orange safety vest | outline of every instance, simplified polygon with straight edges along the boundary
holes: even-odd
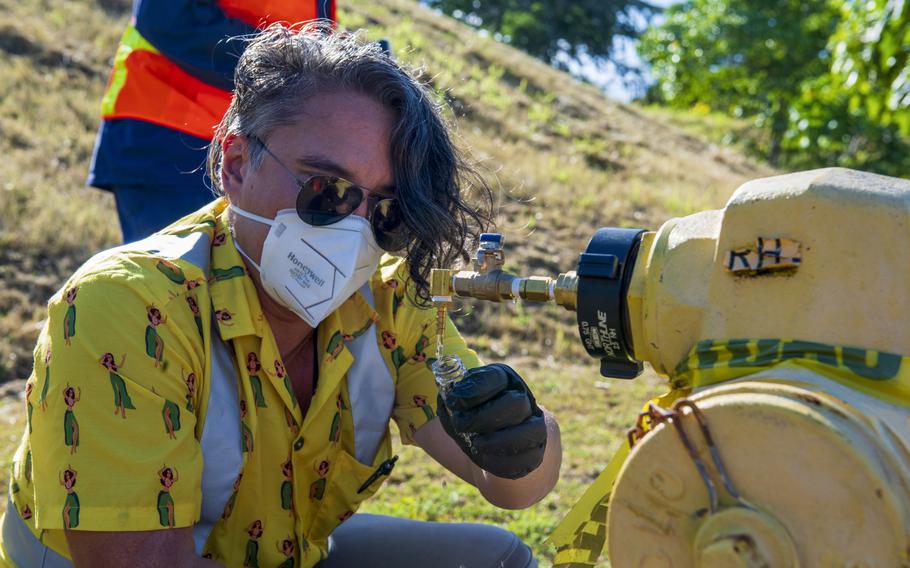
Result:
[[[132,23],[126,30],[117,51],[113,68],[102,104],[103,119],[132,119],[145,121],[176,130],[204,139],[211,139],[214,131],[230,104],[232,93],[208,84],[192,75],[170,60],[143,37]],[[219,0],[219,7],[230,17],[238,19],[252,26],[263,28],[274,22],[297,22],[315,19],[321,6],[334,22],[335,18],[334,0]]]

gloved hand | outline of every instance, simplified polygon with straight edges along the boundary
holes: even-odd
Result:
[[[443,395],[438,396],[438,415],[444,429],[476,465],[498,477],[517,479],[526,475],[541,465],[547,440],[547,431],[543,414],[523,379],[509,366],[502,364],[492,364],[469,370],[463,379],[455,384]]]

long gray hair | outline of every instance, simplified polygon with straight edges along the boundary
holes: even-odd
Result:
[[[396,192],[411,239],[403,251],[418,300],[424,303],[429,297],[428,271],[435,267],[448,267],[457,259],[468,260],[467,247],[491,222],[493,196],[489,186],[454,146],[437,102],[428,89],[385,53],[378,45],[361,42],[357,34],[335,32],[326,23],[309,23],[301,26],[271,25],[260,33],[244,40],[248,43],[236,67],[234,97],[216,132],[208,151],[207,169],[216,193],[224,194],[221,186],[222,142],[228,135],[241,135],[265,141],[276,127],[292,123],[303,101],[317,94],[339,90],[348,90],[369,96],[393,112],[396,117],[390,145]],[[264,153],[261,144],[249,144],[250,160],[255,168],[261,163]],[[481,204],[476,207],[469,203],[469,193]]]

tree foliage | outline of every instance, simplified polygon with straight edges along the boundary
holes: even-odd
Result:
[[[900,0],[693,0],[669,9],[664,22],[644,34],[639,52],[650,62],[657,82],[649,98],[684,109],[699,105],[740,117],[750,117],[767,135],[767,144],[759,149],[772,163],[795,167],[842,165],[904,176],[910,169],[907,139],[899,132],[910,88],[907,79],[907,24],[898,25],[898,11],[905,18],[908,9],[894,10]]]
[[[836,26],[836,11],[827,0],[695,0],[688,3],[671,7],[666,14],[666,22],[648,31],[642,39],[640,51],[651,64],[662,99],[677,106],[691,106],[697,103],[705,103],[715,110],[739,116],[754,116],[769,129],[771,137],[770,160],[777,160],[786,129],[792,100],[798,93],[795,87],[805,80],[823,74],[830,64],[825,47]]]
[[[856,109],[864,106],[870,117],[885,124],[896,124],[905,135],[910,135],[910,3],[903,0],[841,0],[842,23],[831,43],[835,58],[833,69],[835,75],[844,82],[844,87],[851,92],[850,99],[851,107]]]
[[[583,55],[595,60],[610,58],[614,36],[637,38],[643,29],[646,19],[657,10],[647,0],[425,0],[426,4],[458,18],[473,26],[490,31],[503,41],[561,68],[567,67],[563,55],[576,60]]]

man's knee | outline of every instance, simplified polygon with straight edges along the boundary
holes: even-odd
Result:
[[[502,550],[498,557],[490,566],[497,568],[537,568],[537,563],[529,546],[524,543],[519,537],[510,531],[491,525],[483,525],[486,538],[490,539],[492,545],[486,550]]]
[[[438,523],[367,514],[357,514],[336,529],[329,541],[328,558],[320,564],[320,568],[344,568],[369,565],[376,567],[429,566],[451,568],[536,568],[537,564],[529,547],[512,532],[492,525],[473,523]]]

